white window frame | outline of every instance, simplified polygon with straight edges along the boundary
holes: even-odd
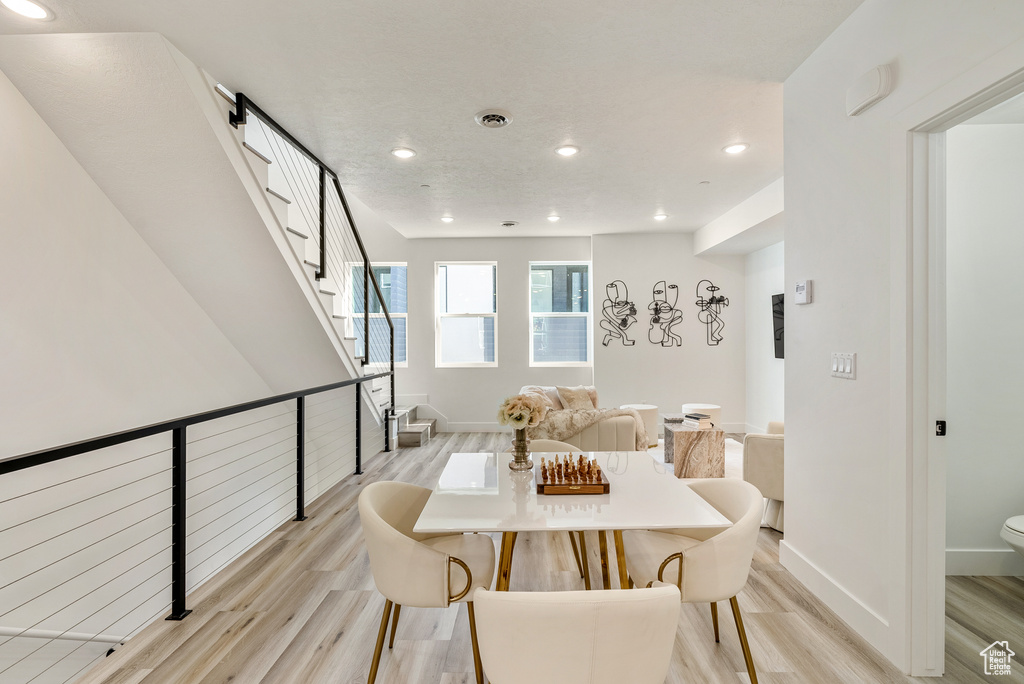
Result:
[[[354,268],[362,268],[364,262],[347,262],[345,299],[348,316],[346,323],[346,334],[355,338],[355,327],[356,317],[364,315],[355,312],[354,302],[355,284],[352,280],[352,272]],[[406,361],[400,362],[396,360],[394,364],[396,368],[407,368],[409,355],[408,298],[408,290],[407,293],[406,313],[388,312],[393,322],[397,318],[402,318],[406,320],[405,329],[405,335]],[[370,267],[391,267],[398,266],[406,268],[408,286],[408,262],[370,262]],[[371,313],[367,315],[371,318],[385,318],[384,313]]]
[[[497,287],[497,261],[446,261],[434,262],[434,297],[435,329],[435,368],[493,368],[499,366]],[[442,314],[440,310],[440,293],[439,276],[440,266],[461,265],[493,266],[495,270],[495,309],[494,313]],[[441,322],[443,318],[492,318],[494,322],[494,362],[458,363],[443,363],[441,345]]]
[[[531,261],[528,265],[527,290],[529,367],[593,367],[594,350],[593,345],[593,293],[592,262],[586,261],[559,261],[547,260],[543,261]],[[587,312],[532,312],[532,274],[534,266],[550,266],[587,266],[588,288]],[[539,362],[534,360],[534,338],[533,323],[535,317],[582,317],[586,317],[587,351],[587,362]]]

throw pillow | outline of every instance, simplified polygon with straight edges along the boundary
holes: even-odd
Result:
[[[562,404],[568,409],[576,410],[581,409],[594,409],[596,408],[586,387],[582,386],[571,388],[560,386],[556,388]]]
[[[591,400],[593,404],[594,408],[601,408],[598,400],[598,395],[597,390],[595,386],[585,386],[585,388],[588,392]]]
[[[548,399],[551,405],[551,410],[560,410],[564,408],[561,402],[556,388],[547,386],[523,386],[520,391],[522,393],[535,393],[544,394]]]

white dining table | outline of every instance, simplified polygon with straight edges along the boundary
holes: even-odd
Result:
[[[538,531],[597,531],[599,535],[604,587],[610,588],[606,531],[612,531],[615,539],[619,577],[622,588],[627,588],[625,561],[621,535],[623,530],[690,528],[725,529],[732,523],[667,468],[644,452],[582,452],[587,459],[595,458],[609,481],[609,492],[604,494],[537,494],[541,455],[551,460],[555,454],[533,454],[534,471],[512,472],[507,465],[512,456],[507,453],[455,453],[451,455],[413,529],[418,533],[498,532],[502,535],[496,587],[507,591],[515,542],[519,532]]]

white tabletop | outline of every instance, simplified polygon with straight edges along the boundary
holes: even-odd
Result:
[[[533,472],[513,473],[506,465],[512,456],[507,453],[453,453],[414,527],[414,532],[427,533],[459,532],[503,532],[541,530],[611,530],[701,527],[724,529],[732,524],[727,519],[674,475],[665,465],[654,461],[646,452],[596,452],[583,454],[588,458],[595,457],[610,482],[610,493],[600,495],[537,495]],[[540,454],[533,454],[535,469],[539,469]]]

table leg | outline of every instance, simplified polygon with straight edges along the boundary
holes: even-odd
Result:
[[[626,589],[630,588],[624,552],[624,543],[621,529],[613,532],[614,541],[616,548],[617,566],[621,589]]]
[[[603,589],[611,589],[608,553],[607,535],[605,530],[599,530],[599,543],[602,572],[602,577]]]
[[[517,536],[517,532],[503,532],[499,556],[499,560],[498,571],[495,590],[499,591],[508,591],[510,580],[510,574],[514,547]]]
[[[587,551],[584,532],[582,531],[578,531],[579,537],[581,559],[583,565],[585,589],[590,591],[591,587],[589,569],[589,564]]]

